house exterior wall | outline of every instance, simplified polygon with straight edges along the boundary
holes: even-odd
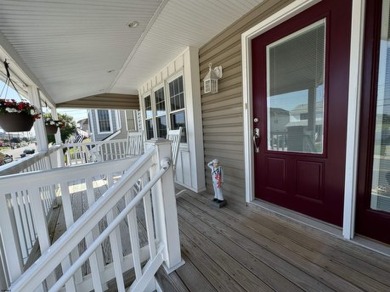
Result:
[[[204,151],[205,155],[205,164],[215,158],[219,159],[224,171],[224,192],[244,200],[245,188],[245,171],[244,140],[242,74],[241,34],[255,25],[289,4],[292,0],[267,0],[225,30],[201,48],[199,52],[200,66],[200,79],[204,78],[208,71],[209,63],[212,63],[212,67],[223,66],[223,76],[219,81],[217,94],[203,94],[203,89],[201,97]],[[206,187],[209,192],[213,192],[210,172],[206,169]]]

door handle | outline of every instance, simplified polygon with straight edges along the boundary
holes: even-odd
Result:
[[[253,141],[254,145],[255,153],[259,153],[260,151],[260,129],[258,128],[254,128],[253,135]]]

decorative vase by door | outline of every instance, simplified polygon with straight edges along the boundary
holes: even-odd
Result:
[[[55,125],[46,125],[46,133],[49,134],[56,134],[58,129],[59,128]]]
[[[34,117],[26,113],[22,112],[20,113],[4,113],[0,114],[0,126],[7,132],[21,132],[30,131],[34,123],[35,119]]]

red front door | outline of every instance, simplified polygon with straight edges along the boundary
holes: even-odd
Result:
[[[325,0],[258,37],[252,41],[253,102],[253,127],[260,138],[254,139],[257,145],[255,153],[255,193],[256,197],[337,225],[342,225],[344,186],[349,59],[349,43],[351,12],[351,1]]]
[[[390,49],[389,45],[390,39],[390,0],[381,1],[366,1],[366,11],[363,74],[362,96],[359,153],[358,183],[356,223],[356,232],[364,235],[390,244],[390,234],[389,230],[390,222]]]

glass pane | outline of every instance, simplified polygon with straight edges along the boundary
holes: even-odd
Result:
[[[144,98],[145,106],[145,112],[146,118],[152,118],[153,115],[152,110],[151,99],[150,95]]]
[[[147,120],[145,121],[146,127],[147,140],[152,139],[154,137],[153,130],[153,125],[152,120]]]
[[[166,138],[167,134],[167,125],[166,116],[160,116],[162,117],[157,117],[156,119],[157,133],[157,137],[164,138]]]
[[[110,120],[109,111],[107,110],[97,110],[98,116],[99,132],[109,132],[111,131]]]
[[[159,116],[164,115],[166,114],[165,109],[165,103],[164,92],[164,88],[161,88],[155,92],[156,111],[156,115]]]
[[[184,78],[180,77],[171,82],[169,85],[170,91],[170,95],[171,111],[174,111],[179,110],[184,108],[184,98],[183,83],[183,79]]]
[[[378,75],[377,100],[375,127],[375,141],[373,163],[373,168],[371,200],[371,207],[372,209],[390,212],[390,44],[389,31],[390,33],[389,20],[389,0],[385,0],[383,3],[382,22],[380,46],[380,54]]]
[[[182,134],[181,141],[182,143],[186,143],[187,142],[186,135],[185,118],[185,114],[184,110],[182,111],[176,112],[171,114],[171,125],[173,130],[179,129],[179,127],[182,127]]]
[[[312,153],[323,154],[323,131],[324,109],[324,69],[325,47],[325,20],[321,20],[297,32],[267,46],[267,150]]]

